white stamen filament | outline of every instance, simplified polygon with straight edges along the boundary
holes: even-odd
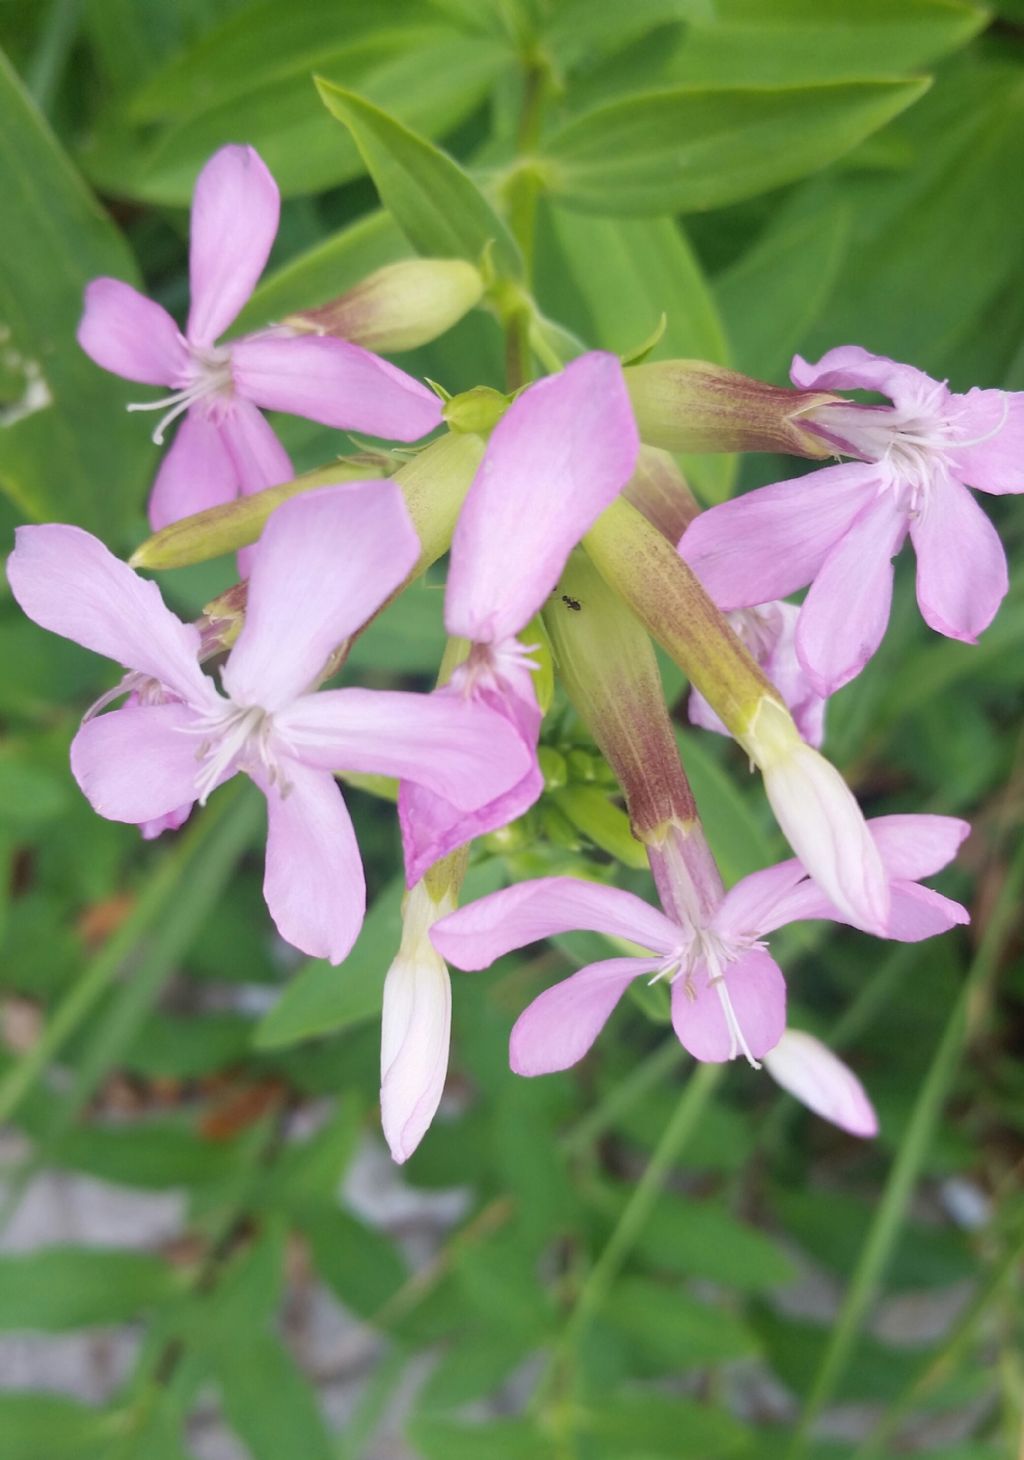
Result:
[[[183,727],[185,733],[203,735],[196,757],[201,763],[195,784],[199,805],[205,805],[209,796],[227,772],[250,756],[256,761],[283,797],[289,790],[271,747],[272,717],[259,706],[238,706],[229,703],[223,711],[216,711]]]
[[[719,998],[730,1039],[729,1060],[742,1054],[753,1069],[762,1069],[761,1064],[753,1055],[738,1018],[727,987],[726,977],[728,966],[751,948],[764,948],[764,942],[749,939],[729,942],[710,929],[695,929],[687,944],[667,955],[648,981],[649,986],[663,980],[672,983],[684,976],[686,993],[691,1000],[696,997],[693,982],[694,973],[701,962],[706,966],[708,982]]]
[[[155,401],[128,404],[126,409],[130,412],[166,410],[151,436],[155,444],[163,444],[165,430],[176,419],[199,401],[212,395],[222,394],[230,389],[232,381],[229,352],[225,349],[214,349],[202,352],[191,348],[192,365],[196,372],[193,380],[186,386]]]

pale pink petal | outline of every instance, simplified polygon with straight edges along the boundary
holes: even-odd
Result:
[[[868,1139],[877,1134],[878,1124],[874,1109],[859,1080],[843,1062],[816,1038],[802,1031],[787,1029],[774,1049],[764,1056],[765,1067],[780,1086],[815,1113],[854,1136]]]
[[[827,697],[857,676],[875,653],[886,631],[891,607],[893,572],[892,559],[906,535],[906,518],[897,508],[893,495],[887,492],[867,504],[826,558],[809,591],[799,614],[795,640],[798,658],[815,692]]]
[[[224,686],[236,702],[276,710],[293,700],[314,681],[339,643],[360,628],[410,572],[419,555],[419,543],[398,486],[389,480],[341,484],[302,494],[282,504],[270,517],[253,558],[244,627],[223,671]]]
[[[71,769],[79,785],[95,811],[108,820],[140,824],[166,817],[194,799],[199,738],[190,731],[196,717],[187,706],[176,702],[146,706],[129,706],[85,721],[71,744]]]
[[[381,1033],[381,1117],[383,1129],[394,1161],[403,1163],[416,1149],[436,1113],[444,1089],[449,1055],[451,1012],[451,986],[447,967],[429,941],[428,930],[437,908],[421,883],[411,891],[403,920],[402,945],[389,970],[384,985]]]
[[[510,1038],[510,1062],[513,1072],[523,1076],[535,1076],[565,1070],[578,1062],[589,1050],[632,980],[637,976],[653,973],[658,965],[648,960],[633,958],[609,959],[589,965],[544,992],[530,1004],[515,1023]]]
[[[927,887],[908,882],[898,882],[893,885],[891,909],[887,932],[889,938],[903,942],[917,942],[944,933],[954,926],[967,924],[971,921],[969,913],[962,905]]]
[[[172,317],[158,304],[142,295],[130,285],[109,277],[93,279],[85,289],[84,311],[77,330],[77,340],[82,349],[101,367],[126,379],[151,385],[178,385],[185,382],[189,360],[187,347]]]
[[[232,372],[237,391],[260,407],[304,417],[341,430],[356,431],[391,440],[416,441],[441,423],[441,402],[432,392],[395,366],[352,343],[338,339],[267,332],[242,339],[231,346]]]
[[[789,895],[808,875],[798,859],[793,859],[760,870],[743,878],[727,891],[712,920],[712,927],[726,937],[758,939],[793,919],[783,915],[789,903]]]
[[[228,328],[250,296],[264,268],[278,229],[280,199],[277,185],[257,152],[250,146],[230,145],[221,148],[205,165],[197,180],[192,201],[190,261],[191,304],[187,332],[190,343],[208,348]]]
[[[435,946],[450,963],[467,970],[483,969],[505,953],[560,933],[577,930],[589,930],[621,938],[662,954],[668,954],[683,941],[681,931],[669,918],[635,895],[620,889],[564,876],[523,882],[489,895],[453,913],[436,923],[431,934]]]
[[[949,816],[921,814],[895,814],[869,819],[868,827],[889,877],[896,879],[916,881],[936,873],[954,860],[963,841],[969,836],[971,828],[968,822]]]
[[[290,458],[275,432],[257,408],[244,398],[235,397],[227,410],[222,411],[219,421],[221,435],[232,462],[238,491],[245,496],[291,480],[295,474]]]
[[[796,632],[801,610],[797,605],[786,602],[776,602],[750,612],[760,615],[771,609],[771,622],[774,627],[774,639],[762,655],[756,656],[766,675],[782,696],[792,715],[802,738],[810,745],[819,748],[824,740],[824,726],[827,697],[820,694],[812,685],[799,659],[796,647]]]
[[[161,817],[152,819],[139,824],[139,831],[144,840],[154,840],[165,832],[178,830],[187,820],[194,806],[194,801],[189,801],[175,810]]]
[[[967,443],[956,447],[948,453],[952,473],[957,479],[977,489],[993,494],[1018,493],[1024,491],[1024,392],[974,388],[965,395],[953,395],[952,402],[957,439]]]
[[[869,464],[857,462],[820,469],[809,474],[752,491],[700,513],[680,539],[679,550],[718,607],[724,611],[745,608],[787,596],[811,582],[829,552],[877,490],[877,470]]]
[[[150,527],[155,532],[187,516],[232,501],[238,494],[237,472],[220,427],[202,408],[191,408],[179,425],[172,444],[163,459],[154,482],[148,505]]]
[[[495,642],[518,634],[553,590],[571,550],[631,477],[638,451],[638,436],[620,365],[615,356],[594,352],[571,362],[563,371],[536,382],[515,400],[492,433],[487,451],[467,496],[453,539],[445,611],[448,632],[480,642]]]
[[[793,384],[802,389],[840,391],[860,389],[877,392],[887,396],[898,406],[936,398],[937,382],[915,367],[870,352],[857,345],[837,347],[829,351],[814,365],[798,355],[793,358],[790,375]],[[823,411],[823,419],[827,418],[827,406]]]
[[[724,969],[724,979],[712,982],[704,965],[699,965],[690,978],[680,977],[673,982],[671,1005],[673,1026],[681,1043],[695,1059],[705,1062],[721,1062],[748,1053],[758,1060],[777,1043],[785,1029],[786,987],[781,971],[766,951],[752,947]],[[724,1007],[725,998],[729,1001],[747,1047],[746,1052],[733,1036]]]
[[[283,783],[274,786],[254,775],[267,798],[268,824],[264,885],[265,901],[281,937],[310,956],[339,964],[349,952],[361,928],[365,912],[365,885],[361,859],[350,818],[337,784],[329,773],[310,769],[286,758],[281,761]]]
[[[511,788],[528,772],[533,758],[515,728],[505,718],[485,706],[445,692],[423,693],[344,688],[303,696],[276,716],[275,727],[294,755],[309,766],[389,776],[415,781],[464,810],[472,810]]]
[[[130,669],[152,677],[185,700],[204,703],[214,692],[196,661],[201,642],[195,625],[184,624],[166,607],[155,584],[140,577],[92,535],[77,527],[59,524],[18,527],[15,550],[7,560],[6,571],[12,593],[24,612],[43,628],[63,636]]]
[[[471,811],[462,810],[446,799],[409,780],[403,780],[399,788],[398,809],[407,884],[412,887],[435,862],[469,841],[499,829],[525,813],[541,797],[544,781],[535,758],[531,756],[530,767],[525,775],[511,788]]]
[[[997,531],[964,485],[938,476],[929,486],[919,515],[911,521],[911,536],[917,556],[917,596],[920,610],[927,623],[940,634],[972,643],[991,622],[1008,588],[1007,560]]]
[[[783,833],[808,872],[854,926],[884,935],[890,906],[889,884],[879,854],[854,796],[837,770],[823,757],[808,746],[800,745],[762,767],[767,796]]]

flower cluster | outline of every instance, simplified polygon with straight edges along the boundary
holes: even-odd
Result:
[[[615,953],[545,990],[520,1016],[511,1033],[511,1066],[524,1076],[564,1069],[583,1057],[634,977],[669,985],[674,1032],[697,1061],[749,1060],[823,1116],[862,1137],[875,1131],[875,1114],[857,1078],[808,1032],[787,1028],[785,980],[765,941],[778,928],[805,918],[839,921],[884,938],[915,942],[968,920],[964,908],[919,883],[952,860],[969,827],[947,816],[865,817],[842,777],[820,753],[826,699],[859,672],[880,644],[889,615],[894,557],[909,533],[917,554],[921,614],[937,632],[972,642],[992,619],[1008,585],[1001,542],[967,490],[1024,491],[1024,396],[985,389],[958,396],[916,370],[848,345],[794,366],[788,391],[694,360],[626,367],[606,352],[587,352],[507,398],[485,388],[448,402],[363,346],[433,337],[480,298],[480,274],[463,262],[437,261],[438,298],[431,298],[431,262],[392,266],[334,304],[222,343],[255,287],[275,239],[279,202],[276,184],[252,148],[229,146],[213,156],[196,182],[191,239],[192,303],[184,333],[160,306],[113,278],[90,284],[78,340],[101,367],[172,394],[130,409],[161,409],[156,437],[182,416],[149,498],[151,527],[195,540],[233,521],[238,496],[254,504],[239,546],[244,611],[229,633],[179,620],[153,585],[80,528],[57,524],[22,527],[6,569],[13,595],[32,620],[120,664],[125,676],[86,716],[71,746],[71,771],[96,812],[154,835],[181,825],[229,777],[246,774],[267,798],[265,902],[282,937],[308,954],[341,963],[365,916],[364,873],[337,775],[393,776],[408,885],[403,940],[384,987],[381,1106],[385,1133],[397,1161],[414,1151],[436,1112],[447,1072],[451,991],[446,961],[469,970],[556,933],[583,928],[607,936]],[[458,908],[469,844],[525,815],[542,794],[543,673],[553,658],[561,685],[611,767],[663,907],[581,875],[524,880]],[[724,889],[681,765],[650,642],[653,636],[689,676],[692,722],[735,738],[762,774],[768,799],[795,855]],[[388,600],[449,551],[444,613],[449,645],[438,687],[430,693],[324,686],[344,663],[346,647]],[[778,450],[809,458],[850,457],[700,512],[667,450]],[[432,441],[404,461],[382,453],[385,475],[344,462],[275,495],[295,471],[262,410],[283,411],[393,442]],[[889,401],[867,405],[835,393],[862,390]],[[801,605],[783,600],[810,585]]]

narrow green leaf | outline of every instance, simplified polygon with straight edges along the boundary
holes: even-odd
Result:
[[[115,226],[87,191],[0,52],[0,130],[6,142],[0,156],[0,189],[4,210],[4,267],[0,274],[0,350],[4,358],[4,387],[0,399],[0,487],[30,519],[71,521],[115,538],[144,499],[153,450],[145,430],[122,409],[132,389],[100,369],[76,346],[75,338],[86,282],[106,273],[136,283],[135,265]]]
[[[67,1246],[40,1248],[26,1254],[0,1256],[0,1331],[28,1329],[57,1332],[93,1325],[119,1323],[137,1317],[140,1312],[172,1297],[179,1285],[171,1267],[160,1258],[141,1252]]]
[[[56,1393],[14,1391],[0,1394],[0,1460],[74,1460],[98,1460],[116,1434],[116,1418]]]
[[[757,1349],[756,1342],[747,1326],[722,1306],[702,1303],[691,1297],[679,1286],[639,1277],[627,1277],[615,1283],[603,1304],[601,1319],[621,1331],[655,1363],[669,1369],[704,1366],[747,1357]]]
[[[546,140],[543,149],[545,180],[551,195],[584,212],[644,215],[714,208],[765,192],[812,172],[843,155],[919,98],[929,86],[926,79],[879,80],[796,87],[683,87],[634,95],[599,107],[574,120]]]
[[[384,205],[418,252],[434,257],[460,257],[478,265],[487,249],[498,275],[512,279],[522,277],[523,259],[511,234],[472,180],[451,157],[358,94],[319,78],[317,86],[326,108],[350,130]]]

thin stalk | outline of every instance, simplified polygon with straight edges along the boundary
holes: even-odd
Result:
[[[615,1083],[605,1096],[564,1136],[561,1143],[563,1152],[570,1157],[580,1156],[615,1123],[622,1115],[680,1065],[686,1057],[685,1051],[673,1034],[648,1055],[623,1079]]]
[[[953,1325],[938,1350],[928,1355],[900,1395],[891,1403],[874,1428],[853,1454],[852,1460],[883,1460],[889,1442],[908,1411],[948,1374],[953,1371],[973,1339],[976,1328],[994,1300],[998,1298],[1008,1280],[1016,1273],[1024,1255],[1024,1235],[1020,1235],[1007,1249],[988,1275],[986,1281]]]
[[[53,0],[42,27],[39,41],[29,66],[26,79],[29,92],[42,112],[49,113],[56,95],[64,68],[78,29],[82,0]]]
[[[232,798],[231,791],[202,813],[152,872],[130,915],[91,961],[50,1018],[37,1041],[0,1080],[0,1124],[9,1120],[65,1043],[78,1030],[134,952],[140,940],[175,896],[183,877],[224,816]]]
[[[987,927],[952,1010],[915,1103],[907,1130],[895,1159],[836,1322],[832,1331],[785,1460],[800,1460],[806,1453],[813,1425],[830,1400],[850,1358],[868,1310],[875,1297],[900,1232],[913,1191],[966,1040],[969,1015],[981,990],[994,970],[1015,920],[1024,880],[1024,844],[1012,862]]]
[[[674,1112],[600,1256],[586,1278],[567,1326],[567,1335],[577,1340],[603,1304],[611,1287],[649,1218],[668,1177],[695,1130],[712,1094],[722,1079],[725,1066],[718,1064],[699,1064],[690,1077]]]

